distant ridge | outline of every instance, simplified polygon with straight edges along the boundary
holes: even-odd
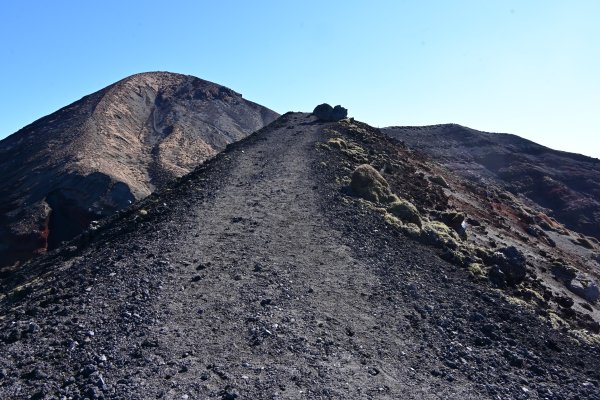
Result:
[[[571,229],[600,239],[600,160],[582,155],[551,149],[515,135],[482,132],[456,124],[441,124],[441,125],[383,128],[384,133],[403,141],[412,148],[422,151],[461,175],[474,179],[490,179],[502,185],[515,194],[522,194],[546,209],[551,210],[551,215]]]

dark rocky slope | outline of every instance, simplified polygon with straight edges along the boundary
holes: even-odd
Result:
[[[29,125],[0,142],[0,268],[28,258],[34,253],[56,248],[62,241],[70,239],[97,220],[125,207],[175,178],[185,174],[232,142],[240,139],[274,120],[278,115],[269,109],[243,99],[241,95],[225,87],[190,76],[157,72],[134,75],[105,88]]]
[[[479,256],[491,258],[490,240],[498,246],[513,244],[525,251],[542,244],[524,241],[491,219],[484,232],[452,233],[447,226],[435,219],[452,212],[454,202],[471,202],[473,214],[483,221],[479,193],[467,191],[458,177],[437,175],[444,170],[364,124],[347,120],[336,123],[319,123],[309,114],[287,114],[269,126],[235,144],[172,185],[112,217],[65,246],[31,263],[3,282],[0,312],[0,398],[101,398],[110,399],[185,398],[246,399],[267,398],[498,399],[598,399],[600,348],[594,333],[577,325],[583,311],[561,312],[553,299],[560,297],[551,287],[539,297],[525,295],[541,289],[536,260],[527,253],[526,277],[517,285],[500,288],[481,275],[488,267]],[[358,164],[370,163],[387,183],[379,188],[390,196],[372,201],[361,200],[350,188],[350,178]],[[396,219],[401,201],[414,204],[421,226]],[[480,270],[465,267],[459,258],[477,246],[481,247],[472,260]],[[507,211],[516,209],[518,200],[505,201]],[[553,251],[569,252],[560,242]]]
[[[423,151],[452,170],[470,179],[482,180],[490,179],[516,194],[524,195],[541,206],[549,210],[549,214],[573,230],[600,239],[600,160],[576,154],[553,150],[514,135],[483,132],[453,124],[419,127],[392,127],[382,130],[387,134],[405,142],[412,148]]]

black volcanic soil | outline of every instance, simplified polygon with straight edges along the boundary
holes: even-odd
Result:
[[[501,292],[475,282],[465,270],[442,260],[431,249],[406,238],[378,214],[353,200],[336,178],[345,175],[343,155],[322,149],[319,144],[331,137],[325,129],[345,130],[340,123],[319,124],[311,114],[288,114],[252,136],[234,145],[163,191],[154,194],[61,249],[25,266],[21,272],[2,284],[5,295],[0,301],[0,398],[213,399],[313,399],[344,398],[429,399],[600,399],[600,348],[554,330],[530,309],[505,302]],[[365,126],[372,149],[396,147],[393,141]],[[432,207],[444,205],[445,197],[438,193],[427,200]],[[418,195],[418,179],[406,188],[405,196]]]
[[[482,132],[455,124],[447,124],[418,127],[390,127],[383,130],[387,134],[404,142],[412,148],[420,150],[468,179],[479,180],[491,179],[516,194],[522,194],[548,210],[550,215],[573,230],[600,239],[600,160],[576,154],[550,149],[512,134],[501,134]]]

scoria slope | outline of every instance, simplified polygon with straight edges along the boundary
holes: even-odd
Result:
[[[182,176],[229,144],[268,124],[278,116],[275,112],[246,100],[239,94],[225,87],[191,76],[162,72],[135,74],[35,122],[0,142],[0,225],[0,268],[28,259],[34,253],[52,249],[83,231],[91,223],[124,208],[175,178]]]
[[[415,153],[373,128],[350,119],[323,124],[310,114],[289,113],[247,138],[230,146],[198,169],[85,232],[70,243],[29,263],[3,283],[0,301],[0,398],[183,399],[317,399],[342,398],[419,399],[534,399],[599,398],[599,349],[593,316],[596,305],[590,301],[582,311],[569,306],[560,288],[545,288],[537,251],[572,251],[561,243],[553,250],[540,239],[523,240],[501,225],[482,221],[487,204],[478,192],[465,190],[466,183],[423,156]],[[479,218],[482,229],[461,231],[464,215],[455,206],[471,204],[469,222]],[[505,211],[520,208],[518,198],[505,202]]]
[[[479,131],[454,124],[419,127],[392,127],[384,129],[387,134],[408,144],[411,148],[423,151],[452,170],[465,177],[484,183],[490,180],[515,194],[522,194],[549,211],[547,213],[574,231],[600,239],[600,160],[581,155],[554,150],[510,134],[498,134]]]

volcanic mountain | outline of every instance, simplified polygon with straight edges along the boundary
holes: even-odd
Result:
[[[493,182],[485,186],[468,180],[375,129],[352,119],[326,123],[308,113],[288,113],[246,138],[232,144],[190,173],[89,229],[65,245],[31,261],[0,282],[0,398],[181,399],[328,399],[332,398],[433,399],[600,399],[600,327],[598,315],[600,244],[558,223],[525,197],[512,194]]]
[[[231,89],[190,76],[160,72],[133,75],[113,84],[29,125],[0,142],[0,234],[0,268],[31,257],[33,253],[55,248],[83,231],[93,222],[124,208],[175,178],[182,176],[224,148],[228,144],[244,137],[274,120],[279,114],[245,99]]]
[[[481,182],[493,181],[516,195],[523,195],[537,204],[547,209],[547,213],[571,229],[600,239],[600,160],[576,154],[551,149],[511,134],[498,134],[479,131],[455,124],[414,127],[393,127],[384,129],[385,133],[404,142],[413,149],[422,151],[464,177]]]

